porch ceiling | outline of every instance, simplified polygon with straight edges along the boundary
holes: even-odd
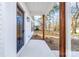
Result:
[[[32,16],[37,15],[41,15],[45,14],[46,15],[51,9],[54,5],[55,4],[57,3],[51,2],[25,2],[25,3],[27,6]]]

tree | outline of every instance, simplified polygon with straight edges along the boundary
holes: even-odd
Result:
[[[57,29],[56,25],[57,27],[56,15],[55,15],[59,10],[59,5],[57,4],[56,3],[50,11],[48,15],[47,14],[48,17],[48,21],[47,19],[49,26],[48,24],[49,30],[47,31],[51,32],[50,29],[51,29],[51,25],[53,25],[53,32],[57,30]],[[57,20],[58,20],[58,19],[57,18]]]
[[[77,27],[77,23],[78,15],[76,15],[77,14],[79,10],[77,1],[76,4],[76,8],[77,10],[75,15],[76,16],[75,19],[75,35],[77,32],[76,31]]]
[[[72,33],[75,33],[76,34],[77,25],[78,13],[79,12],[78,3],[77,2],[73,5],[75,6],[71,6],[71,10],[72,18],[72,23],[74,20],[75,24],[73,22],[72,25]]]

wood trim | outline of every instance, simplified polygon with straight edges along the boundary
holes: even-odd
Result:
[[[16,10],[17,8],[20,9],[20,10],[24,15],[24,11],[22,7],[18,1],[17,4],[17,6]]]
[[[45,15],[42,15],[43,21],[43,41],[45,38]]]
[[[59,52],[60,50],[60,57],[65,57],[66,55],[66,30],[65,19],[65,15],[66,17],[65,12],[65,2],[60,2],[60,47],[59,45],[60,49]]]

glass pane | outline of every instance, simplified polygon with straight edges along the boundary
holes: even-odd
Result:
[[[78,56],[79,54],[79,3],[74,2],[76,3],[71,3],[71,48],[73,55],[74,56]],[[77,54],[76,55],[76,53],[77,53]]]
[[[37,16],[37,15],[33,17],[34,19],[34,32],[32,38],[32,40],[39,40],[37,41],[41,40],[44,41],[46,45],[48,48],[44,50],[46,50],[49,49],[51,53],[49,54],[53,56],[51,57],[56,56],[54,57],[59,57],[59,40],[60,36],[59,38],[60,32],[59,34],[60,29],[60,25],[59,16],[59,3],[52,3],[53,5],[52,4],[51,9],[52,10],[48,11],[47,12],[44,16],[44,24],[43,24],[43,16]],[[41,47],[44,48],[46,47],[44,45],[41,45],[45,47]],[[45,53],[48,52],[47,50]],[[43,29],[44,29],[44,32],[43,32]],[[44,28],[43,27],[43,25],[44,25]],[[43,35],[43,34],[44,33],[44,36]],[[43,38],[43,37],[44,37],[44,40]],[[39,46],[38,45],[38,47],[39,47]]]
[[[42,16],[34,16],[34,33],[32,37],[32,39],[42,39],[43,35],[43,30],[42,32],[43,25],[42,27],[43,23]]]
[[[22,12],[19,6],[17,8],[17,14],[16,18],[17,24],[17,28],[16,33],[17,31],[16,35],[17,33],[17,52],[19,52],[19,51],[22,47],[24,44],[24,15],[23,10]]]
[[[55,52],[55,53],[58,52],[59,49],[59,31],[60,31],[60,27],[59,24],[61,23],[59,22],[59,3],[57,3],[52,8],[47,16],[45,21],[45,40],[51,50],[53,54]],[[57,53],[58,56],[60,55]],[[53,52],[53,51],[55,51]]]

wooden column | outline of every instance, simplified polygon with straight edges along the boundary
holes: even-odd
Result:
[[[43,21],[43,41],[45,38],[45,15],[42,15]]]
[[[66,29],[65,20],[66,22],[65,15],[66,17],[65,12],[65,2],[60,2],[60,47],[59,45],[60,49],[60,57],[65,57],[66,55]]]

